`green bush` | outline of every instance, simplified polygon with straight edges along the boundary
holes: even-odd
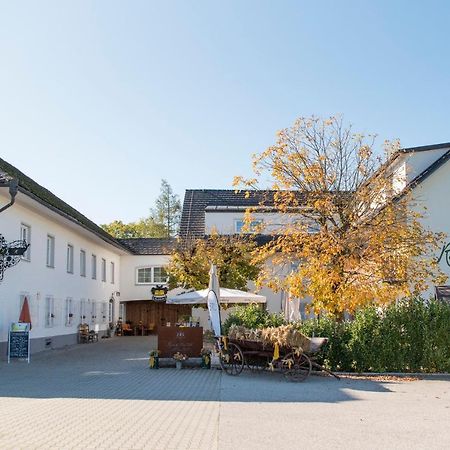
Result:
[[[274,327],[286,324],[283,315],[279,313],[270,313],[260,305],[256,304],[251,304],[244,306],[238,306],[234,312],[226,319],[222,325],[222,332],[226,336],[231,325],[241,325],[247,327],[245,328],[254,329],[268,327]]]
[[[395,303],[385,308],[368,307],[360,310],[351,321],[339,321],[326,317],[299,322],[297,325],[302,332],[308,336],[328,337],[329,341],[318,357],[318,362],[333,370],[363,372],[450,372],[450,304],[433,300],[427,301],[420,298],[410,298]],[[224,334],[232,323],[250,328],[260,328],[268,326],[279,326],[285,322],[281,314],[271,314],[255,304],[244,307],[240,307],[224,322]]]

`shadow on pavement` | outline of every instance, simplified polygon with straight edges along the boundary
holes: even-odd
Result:
[[[152,370],[148,369],[148,351],[155,347],[155,339],[137,337],[126,339],[118,338],[93,344],[78,345],[67,349],[51,351],[33,356],[31,364],[21,361],[15,361],[10,364],[0,363],[0,397],[35,398],[121,399],[126,400],[199,401],[244,402],[280,402],[293,403],[316,402],[334,403],[360,399],[357,391],[367,391],[377,393],[389,393],[389,383],[370,380],[343,379],[339,381],[331,377],[311,376],[303,383],[293,383],[286,381],[280,373],[275,372],[253,373],[244,371],[239,377],[228,376],[219,370],[189,369],[177,370],[170,368]]]

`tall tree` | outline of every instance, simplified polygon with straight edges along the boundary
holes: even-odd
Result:
[[[161,182],[160,194],[156,201],[156,205],[152,212],[152,216],[156,223],[163,224],[166,230],[166,237],[172,237],[177,234],[181,216],[181,203],[179,197],[175,194],[167,181],[163,179]]]
[[[267,285],[272,288],[289,290],[294,296],[311,298],[315,312],[325,310],[338,316],[344,311],[352,311],[368,303],[389,303],[401,296],[423,291],[429,282],[440,283],[444,280],[434,257],[443,237],[423,228],[421,216],[411,192],[400,192],[394,188],[403,182],[387,163],[373,155],[374,137],[354,133],[351,127],[345,127],[340,117],[325,118],[299,118],[292,127],[279,132],[275,144],[254,158],[255,178],[248,180],[236,176],[234,185],[248,188],[258,188],[260,180],[270,178],[275,211],[284,219],[277,221],[284,224],[274,231],[274,240],[255,251],[255,262],[270,261],[259,274],[258,283]],[[386,143],[389,154],[399,148],[399,143]],[[279,267],[287,267],[288,276],[280,274]],[[253,211],[249,210],[247,215],[250,222]]]
[[[174,194],[172,188],[166,180],[162,180],[160,194],[155,203],[155,207],[150,210],[150,216],[142,218],[137,221],[128,223],[124,223],[120,220],[116,220],[108,224],[101,224],[102,228],[116,238],[159,238],[175,236],[178,230],[181,214],[181,204],[178,196]]]

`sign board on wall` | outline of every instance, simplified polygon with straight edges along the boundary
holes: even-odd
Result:
[[[8,364],[11,358],[26,359],[29,364],[30,360],[30,328],[29,324],[23,323],[13,323],[10,328],[8,335]]]

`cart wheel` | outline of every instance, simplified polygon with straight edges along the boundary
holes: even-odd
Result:
[[[289,381],[296,382],[304,381],[309,375],[312,369],[312,364],[310,358],[305,354],[288,353],[282,360],[282,371],[284,375]]]
[[[246,355],[245,360],[245,361],[247,368],[253,372],[261,372],[265,370],[268,366],[268,358],[260,356],[250,355]]]
[[[220,355],[220,364],[223,370],[229,375],[238,375],[242,372],[244,365],[244,357],[240,347],[233,343],[229,343],[227,350],[223,349]]]

